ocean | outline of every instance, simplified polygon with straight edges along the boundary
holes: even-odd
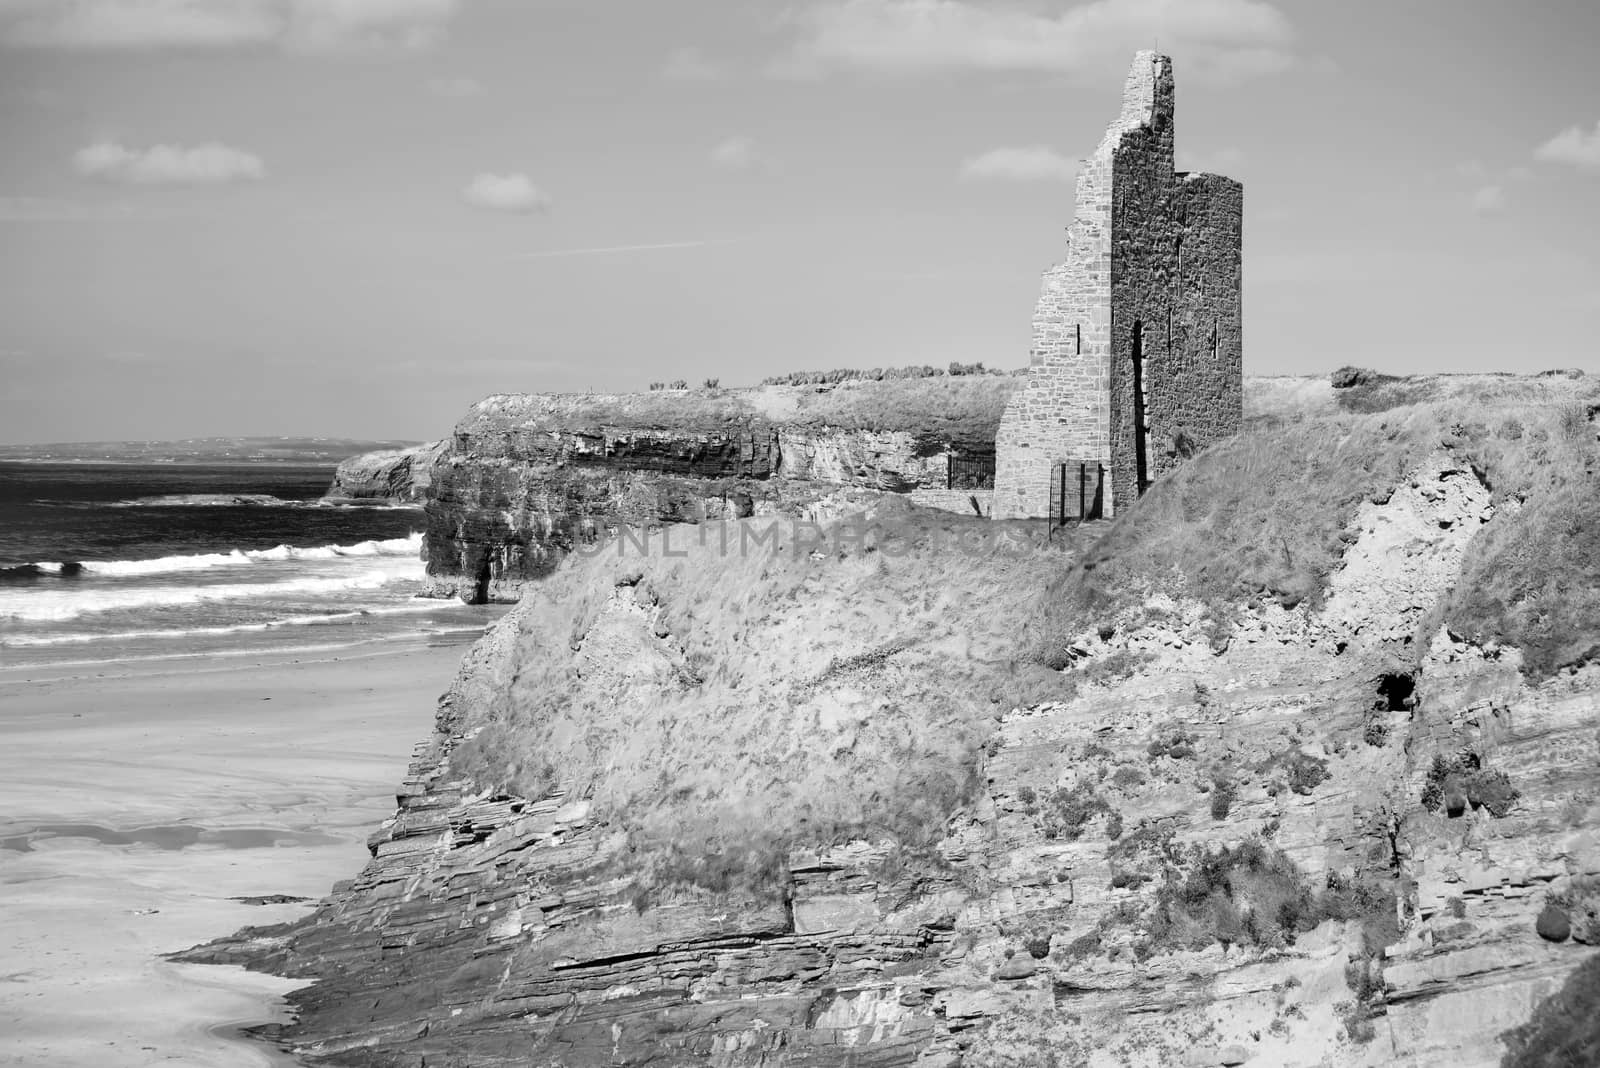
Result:
[[[0,462],[0,663],[6,666],[87,664],[201,655],[226,656],[265,651],[314,651],[427,636],[459,641],[463,632],[479,630],[504,610],[415,597],[423,579],[421,507],[376,504],[331,505],[320,501],[334,470],[327,464]]]

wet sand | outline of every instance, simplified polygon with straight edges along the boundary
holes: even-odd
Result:
[[[247,905],[232,898],[283,894],[315,900],[366,862],[365,838],[393,809],[395,792],[413,748],[430,732],[434,710],[465,650],[465,641],[428,645],[418,638],[360,650],[64,668],[0,668],[0,1063],[35,1066],[176,1065],[217,1068],[294,1064],[293,1060],[237,1035],[237,1027],[283,1018],[281,994],[301,984],[227,968],[169,964],[160,956],[252,924],[276,923],[305,914],[311,904]]]

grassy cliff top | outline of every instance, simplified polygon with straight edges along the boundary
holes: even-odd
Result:
[[[1022,378],[1004,375],[961,375],[838,382],[830,385],[768,385],[746,389],[661,390],[626,394],[497,394],[477,403],[457,425],[455,433],[476,436],[520,431],[591,433],[625,431],[695,434],[729,433],[785,427],[910,433],[924,442],[982,448],[991,447],[1007,400]]]
[[[1489,487],[1496,514],[1469,543],[1459,582],[1427,626],[1447,625],[1458,636],[1519,647],[1530,675],[1542,677],[1600,654],[1600,428],[1600,382],[1499,376],[1439,376],[1429,379],[1382,382],[1323,413],[1264,423],[1216,445],[1165,478],[1118,518],[1078,564],[1054,577],[1040,631],[1047,650],[1156,592],[1201,601],[1223,625],[1239,606],[1266,601],[1316,606],[1354,533],[1357,513],[1365,502],[1381,503],[1429,457],[1442,450]],[[1386,405],[1409,396],[1444,399]]]
[[[1396,376],[1350,367],[1322,376],[1247,376],[1244,383],[1246,427],[1268,427],[1320,416],[1348,413],[1371,413],[1408,405],[1439,402],[1557,404],[1592,394],[1600,385],[1580,370],[1546,372],[1529,375],[1505,373],[1473,373]]]
[[[851,379],[817,384],[771,384],[739,389],[703,388],[608,394],[496,394],[476,404],[457,425],[456,432],[470,437],[518,432],[721,434],[767,431],[775,427],[911,433],[920,445],[990,450],[1007,402],[1026,376],[988,373]],[[1245,424],[1251,428],[1279,427],[1310,418],[1375,412],[1402,406],[1437,402],[1553,404],[1586,394],[1593,384],[1578,372],[1554,372],[1538,375],[1482,374],[1394,376],[1359,370],[1352,384],[1335,389],[1328,376],[1248,376],[1245,380]]]

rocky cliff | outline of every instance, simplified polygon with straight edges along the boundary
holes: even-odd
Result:
[[[269,1036],[313,1063],[360,1065],[1285,1065],[1579,1063],[1597,1017],[1582,973],[1600,933],[1600,452],[1588,404],[1420,408],[1321,418],[1225,443],[1161,483],[1115,524],[1043,546],[1024,529],[878,504],[867,522],[836,527],[823,545],[762,520],[707,523],[678,545],[663,537],[567,558],[471,652],[361,873],[300,924],[251,931],[187,955],[315,980],[292,997],[299,1020]]]
[[[431,470],[447,443],[440,441],[402,448],[376,451],[349,457],[339,463],[332,483],[324,496],[329,501],[380,500],[401,503],[419,503],[426,497],[431,481]]]
[[[963,511],[982,510],[987,502],[995,426],[1015,380],[1006,375],[971,375],[883,381],[856,381],[813,387],[769,386],[753,390],[665,391],[635,395],[499,395],[480,402],[461,420],[433,467],[426,538],[430,592],[475,601],[516,601],[526,581],[548,574],[575,545],[588,544],[620,527],[755,516],[828,517],[881,493],[900,493]],[[953,456],[960,467],[956,491],[949,490]]]

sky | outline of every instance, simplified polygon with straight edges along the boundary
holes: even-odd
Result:
[[[1179,167],[1227,173],[1245,183],[1244,356],[1247,374],[1322,374],[1348,363],[1399,373],[1600,368],[1594,336],[1600,309],[1600,7],[1591,0],[1090,0],[7,0],[0,6],[0,443],[280,434],[415,439],[442,437],[472,402],[494,392],[638,390],[659,379],[744,385],[787,370],[981,361],[1002,369],[1026,365],[1040,273],[1063,255],[1076,169],[1118,111],[1122,79],[1136,49],[1154,47],[1174,57]]]

